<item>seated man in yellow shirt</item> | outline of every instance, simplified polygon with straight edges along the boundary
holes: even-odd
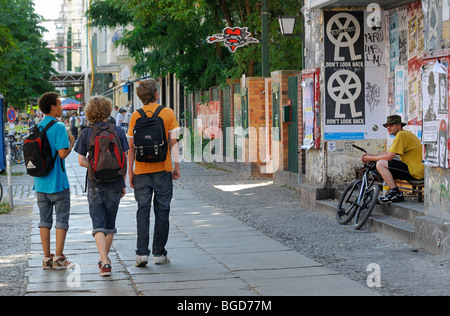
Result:
[[[420,140],[412,133],[402,128],[408,124],[402,122],[401,116],[396,115],[388,116],[387,123],[382,125],[387,128],[390,135],[394,135],[395,139],[392,145],[387,152],[376,155],[364,154],[361,159],[365,163],[373,161],[377,162],[377,169],[386,183],[390,188],[390,192],[380,200],[384,203],[401,202],[405,200],[403,194],[397,187],[394,179],[409,180],[424,180],[424,166],[422,163],[422,146]],[[394,159],[396,155],[399,155],[400,161]]]

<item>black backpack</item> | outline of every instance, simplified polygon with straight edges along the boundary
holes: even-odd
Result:
[[[134,136],[134,144],[136,151],[136,160],[139,162],[164,162],[167,156],[168,148],[164,123],[162,118],[157,115],[165,108],[163,106],[159,106],[152,117],[148,117],[142,109],[138,110],[138,111],[141,116],[136,122],[133,132]]]
[[[89,162],[88,175],[90,179],[97,183],[111,183],[121,179],[126,175],[127,167],[127,158],[125,153],[124,153],[121,141],[117,133],[114,129],[115,124],[108,123],[99,125],[95,124],[87,126],[93,130],[90,139],[88,160]]]
[[[58,155],[57,151],[53,157],[51,148],[46,133],[58,121],[54,120],[47,124],[47,125],[41,132],[37,125],[33,127],[31,134],[25,141],[23,146],[23,150],[27,174],[34,177],[45,177],[53,170],[56,159]]]

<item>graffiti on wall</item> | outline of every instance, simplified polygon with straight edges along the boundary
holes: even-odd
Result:
[[[206,103],[197,103],[197,131],[205,138],[212,139],[218,137],[220,134],[220,120],[219,105],[219,101],[213,101]]]

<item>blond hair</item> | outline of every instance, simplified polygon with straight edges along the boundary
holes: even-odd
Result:
[[[87,108],[85,109],[86,115],[87,120],[92,124],[93,124],[107,120],[111,114],[112,110],[112,102],[109,98],[101,96],[95,96],[90,99]]]

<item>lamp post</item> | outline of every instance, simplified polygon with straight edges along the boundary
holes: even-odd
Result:
[[[262,35],[261,39],[262,53],[262,76],[265,77],[269,77],[269,52],[268,35],[269,31],[268,22],[268,0],[262,0],[262,14],[261,18],[262,22]]]

